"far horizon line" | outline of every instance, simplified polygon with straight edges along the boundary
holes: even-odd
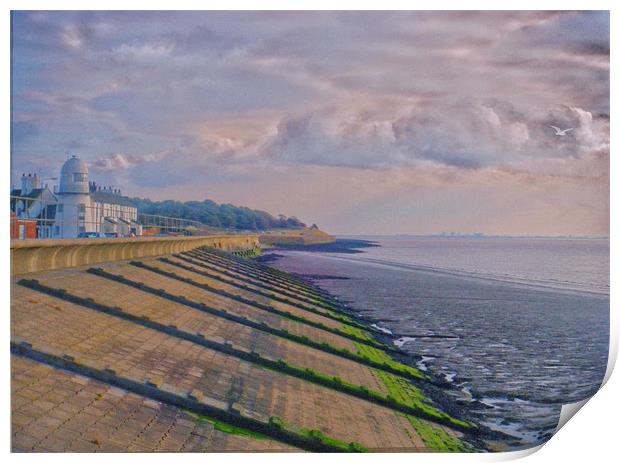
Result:
[[[610,235],[520,235],[498,234],[486,234],[466,233],[456,234],[434,233],[421,234],[419,233],[403,233],[381,234],[374,233],[366,234],[357,233],[353,234],[333,233],[334,237],[411,237],[434,238],[469,238],[473,239],[496,238],[519,238],[542,239],[591,239],[610,240]]]

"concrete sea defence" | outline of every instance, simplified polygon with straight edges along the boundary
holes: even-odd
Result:
[[[325,292],[293,276],[203,244],[156,257],[147,255],[97,263],[78,261],[82,265],[13,276],[11,308],[12,414],[12,447],[14,451],[469,451],[476,449],[479,427],[454,413],[427,391],[435,387],[433,379],[416,369],[376,337],[376,330],[366,325]],[[250,241],[219,243],[223,246],[256,246]]]
[[[250,234],[241,234],[237,235],[217,235],[193,237],[178,236],[162,237],[71,239],[45,240],[15,240],[11,242],[11,274],[16,275],[47,270],[81,266],[103,262],[124,260],[143,257],[163,255],[186,251],[203,246],[229,251],[257,249],[258,245],[258,235]]]

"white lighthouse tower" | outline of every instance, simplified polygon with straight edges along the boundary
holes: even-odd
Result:
[[[56,224],[54,232],[55,237],[62,238],[73,238],[77,237],[79,233],[84,232],[95,231],[97,227],[92,216],[91,198],[89,189],[88,170],[86,163],[74,155],[63,164],[61,171],[60,184],[58,190],[58,204],[56,214]]]

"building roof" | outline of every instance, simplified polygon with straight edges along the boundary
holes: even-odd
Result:
[[[94,202],[110,204],[114,204],[124,206],[135,207],[130,198],[116,194],[100,191],[95,192],[91,193],[91,198]]]
[[[36,219],[40,220],[49,221],[54,221],[56,217],[57,204],[50,204],[46,206],[36,218]]]
[[[59,193],[89,193],[88,174],[87,164],[79,158],[73,156],[65,162],[61,168],[60,177]]]
[[[26,195],[21,194],[22,189],[14,189],[11,191],[10,206],[11,210],[16,210],[17,201],[24,201],[26,208],[29,208],[37,199],[41,197],[43,192],[47,188],[35,188]]]
[[[75,173],[79,173],[88,174],[88,168],[86,162],[74,155],[66,161],[63,165],[61,169],[61,174]]]
[[[36,198],[41,195],[44,189],[45,188],[34,188],[28,194],[24,195],[21,194],[22,189],[13,189],[11,192],[11,196],[21,196],[25,198]]]

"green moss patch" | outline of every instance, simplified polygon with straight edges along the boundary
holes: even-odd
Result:
[[[383,350],[369,345],[360,343],[353,341],[357,349],[358,354],[363,358],[385,365],[392,369],[402,373],[410,377],[420,379],[428,379],[420,370],[405,364],[398,362],[391,358],[389,354]],[[343,325],[342,330],[352,335],[372,340],[372,336],[364,331],[351,326]]]
[[[368,450],[358,443],[354,442],[347,443],[345,442],[328,436],[319,430],[311,430],[294,426],[286,422],[279,417],[273,415],[269,420],[269,425],[274,428],[300,437],[309,441],[310,442],[319,443],[323,445],[332,447],[345,452],[367,452]]]
[[[229,434],[252,438],[261,440],[269,438],[267,436],[251,430],[236,426],[232,424],[221,421],[215,418],[202,415],[190,411],[186,411],[191,415],[200,421],[204,421],[209,423],[213,425],[216,430]]]
[[[334,451],[355,452],[367,452],[368,450],[358,443],[354,442],[347,443],[343,441],[328,436],[319,430],[301,428],[286,422],[281,418],[277,416],[272,416],[267,423],[260,425],[264,427],[266,433],[275,435],[278,440],[295,445],[303,442],[309,448],[325,449],[330,448]],[[187,411],[192,416],[201,421],[210,423],[214,426],[216,430],[230,434],[257,439],[266,439],[271,438],[264,434],[231,424],[222,421],[215,418]]]
[[[439,452],[471,452],[475,450],[468,444],[462,440],[450,434],[438,426],[415,417],[407,415],[406,416],[408,420],[427,446]]]
[[[448,424],[452,424],[462,428],[472,428],[472,425],[461,420],[454,418],[447,414],[435,408],[421,390],[404,379],[382,371],[376,370],[372,372],[379,377],[386,386],[388,390],[388,396],[396,402],[404,404],[408,406],[419,410],[430,417],[434,417]]]

